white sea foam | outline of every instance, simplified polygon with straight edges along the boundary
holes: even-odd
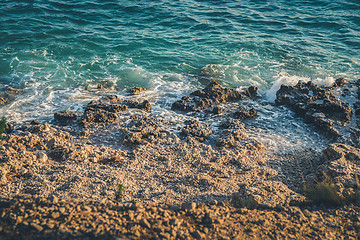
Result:
[[[300,80],[301,81],[305,82],[312,81],[316,84],[322,86],[329,86],[333,83],[335,79],[332,77],[318,78],[312,79],[309,77],[299,76],[295,75],[291,75],[284,71],[280,71],[278,75],[274,76],[274,81],[271,88],[266,92],[266,99],[271,102],[274,102],[276,98],[276,93],[280,88],[282,84],[293,86],[297,84]]]

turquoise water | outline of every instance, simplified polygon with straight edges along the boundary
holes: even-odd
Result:
[[[108,92],[123,94],[127,88],[138,86],[148,87],[153,90],[147,95],[158,107],[154,109],[168,111],[171,102],[197,88],[203,86],[198,77],[200,70],[205,69],[226,86],[238,88],[251,85],[258,85],[262,96],[268,101],[273,101],[275,92],[280,83],[292,83],[302,79],[328,83],[340,76],[352,80],[360,78],[360,4],[359,0],[265,1],[214,1],[187,0],[169,1],[134,1],[96,0],[78,1],[72,0],[14,1],[2,0],[0,4],[0,86],[9,85],[24,90],[23,94],[17,97],[16,101],[0,109],[0,115],[5,115],[13,121],[49,117],[56,111],[67,109],[80,110],[86,102]],[[105,82],[112,86],[102,91],[96,91],[96,85]]]

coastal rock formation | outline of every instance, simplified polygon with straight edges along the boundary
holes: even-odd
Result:
[[[190,94],[192,96],[185,96],[180,100],[173,103],[172,108],[174,110],[178,110],[187,112],[190,111],[196,111],[205,110],[212,111],[211,109],[217,105],[223,103],[233,102],[236,101],[243,100],[247,98],[254,98],[257,93],[257,87],[252,86],[243,92],[238,91],[230,88],[225,88],[223,87],[215,81],[211,81],[209,85],[202,90],[198,90]]]
[[[22,91],[21,90],[8,86],[7,86],[0,90],[0,106],[3,105],[4,105],[14,100],[17,94],[18,95],[22,93]]]
[[[137,95],[141,93],[141,92],[148,91],[149,89],[142,87],[133,87],[135,88],[131,88],[129,91],[130,94],[133,95]]]
[[[217,146],[222,147],[233,147],[237,145],[239,145],[239,141],[244,138],[247,137],[244,126],[239,120],[229,119],[230,120],[226,120],[219,126],[223,128],[219,138],[216,139]]]
[[[322,154],[325,162],[319,167],[320,171],[325,173],[335,183],[341,186],[341,187],[350,188],[356,187],[358,183],[358,178],[360,175],[360,149],[347,145],[339,143],[334,143],[336,144],[331,144],[322,151]]]
[[[135,101],[129,100],[121,100],[118,96],[114,95],[110,95],[102,98],[98,100],[90,102],[85,109],[82,119],[82,122],[85,124],[91,123],[114,122],[118,120],[117,113],[123,112],[130,108],[136,108],[142,110],[146,112],[150,112],[151,108],[150,102],[146,100],[140,103]]]
[[[339,129],[348,123],[352,117],[352,109],[350,104],[342,101],[332,92],[333,88],[338,87],[343,85],[343,79],[337,79],[332,87],[321,87],[315,84],[310,81],[306,83],[299,81],[297,85],[291,86],[282,85],[276,94],[277,97],[275,103],[279,105],[286,105],[296,113],[307,121],[312,123],[325,132],[336,138],[340,136]]]
[[[234,113],[234,117],[238,119],[245,119],[254,118],[257,114],[257,112],[255,108],[251,108],[250,110],[245,109],[247,108],[240,107],[240,109]]]
[[[54,119],[59,122],[62,123],[67,123],[72,121],[76,119],[78,115],[78,114],[72,111],[68,110],[65,111],[59,112],[58,112],[54,114]]]
[[[141,143],[145,141],[150,143],[156,139],[161,139],[166,137],[167,135],[166,131],[163,131],[159,126],[159,122],[155,119],[150,117],[133,115],[130,120],[128,124],[122,128],[121,133],[122,143],[129,146],[133,146]]]
[[[213,131],[209,126],[208,124],[202,124],[198,121],[187,121],[185,126],[182,130],[181,134],[185,136],[189,136],[193,137],[197,140],[201,142],[205,141],[212,133]]]

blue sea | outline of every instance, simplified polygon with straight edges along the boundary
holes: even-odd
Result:
[[[206,86],[206,81],[198,76],[205,73],[225,86],[239,89],[253,85],[258,86],[263,101],[271,104],[274,100],[276,91],[282,83],[293,84],[299,80],[314,81],[320,84],[328,84],[341,76],[351,81],[360,78],[360,0],[313,0],[309,1],[259,0],[175,0],[171,1],[115,0],[88,0],[84,1],[66,0],[0,0],[0,87],[11,86],[23,91],[14,101],[0,108],[0,116],[6,116],[10,121],[17,122],[34,119],[50,119],[54,112],[68,109],[81,111],[87,102],[109,93],[125,96],[127,89],[137,86],[145,87],[152,90],[139,97],[149,99],[154,106],[154,113],[175,117],[180,115],[170,110],[171,103],[194,90]],[[267,122],[270,118],[277,122],[285,116],[268,106],[260,115],[260,121]],[[105,89],[97,90],[97,84],[102,84]]]

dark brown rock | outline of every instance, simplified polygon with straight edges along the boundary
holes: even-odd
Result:
[[[248,97],[249,98],[256,96],[257,87],[251,87],[242,93],[236,90],[229,88],[225,88],[223,87],[215,81],[211,81],[209,85],[202,90],[198,90],[192,93],[191,92],[191,97],[187,96],[184,97],[180,100],[173,103],[172,108],[173,110],[188,111],[197,111],[207,109],[213,107],[218,104],[237,101],[242,100]]]
[[[244,108],[240,108],[239,110],[234,113],[234,118],[241,119],[245,119],[254,118],[257,114],[257,112],[255,108],[250,108],[252,109],[248,110]]]
[[[65,122],[75,120],[77,118],[77,114],[74,112],[69,110],[65,110],[67,111],[58,112],[54,114],[54,119],[60,122]]]
[[[347,124],[351,120],[352,110],[350,104],[340,101],[332,91],[332,87],[321,87],[311,82],[305,83],[300,80],[296,86],[290,86],[282,85],[276,94],[277,97],[275,103],[279,105],[286,105],[296,113],[307,121],[312,123],[322,130],[336,138],[339,137],[339,131],[336,127],[337,125],[342,126]],[[341,85],[340,79],[337,85]]]

